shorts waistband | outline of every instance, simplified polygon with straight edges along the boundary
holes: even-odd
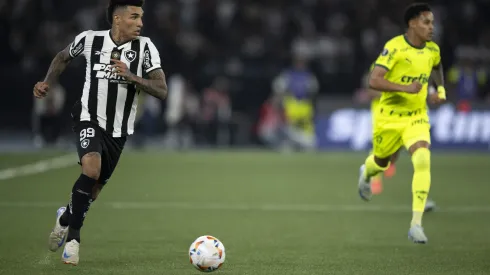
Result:
[[[413,109],[415,110],[403,111],[397,111],[396,109],[392,109],[380,108],[379,110],[380,113],[392,116],[397,116],[401,117],[406,116],[412,116],[419,115],[423,114],[424,110],[423,108]]]

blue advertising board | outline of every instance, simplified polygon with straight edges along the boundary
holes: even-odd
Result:
[[[490,110],[479,109],[468,112],[460,112],[452,104],[446,104],[435,109],[431,109],[429,113],[431,124],[432,148],[455,149],[490,150]],[[317,147],[320,149],[338,149],[365,150],[371,148],[372,130],[371,114],[369,109],[353,108],[344,108],[334,110],[328,113],[318,116],[316,120],[316,127]]]

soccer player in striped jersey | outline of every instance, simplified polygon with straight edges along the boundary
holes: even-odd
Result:
[[[67,206],[58,208],[55,225],[49,237],[49,250],[56,251],[66,242],[62,256],[62,261],[67,264],[77,265],[79,263],[80,231],[91,203],[96,200],[102,188],[106,184],[116,167],[128,136],[133,134],[139,92],[144,92],[162,100],[166,98],[167,86],[158,51],[149,38],[140,35],[143,24],[143,0],[111,0],[107,10],[107,16],[112,29],[101,31],[85,31],[79,34],[70,45],[56,55],[51,64],[44,80],[36,84],[33,92],[35,97],[43,98],[70,62],[77,57],[83,55],[87,61],[85,81],[81,98],[75,105],[72,111],[74,125],[73,129],[77,137],[76,143],[82,171],[71,190],[71,197]]]

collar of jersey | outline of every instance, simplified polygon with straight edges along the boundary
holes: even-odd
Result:
[[[418,49],[424,49],[426,45],[425,41],[423,45],[419,47],[420,46],[416,46],[412,44],[411,43],[408,39],[405,33],[403,36],[403,37],[406,43],[410,45],[412,47]]]
[[[120,45],[117,44],[114,40],[111,34],[111,29],[110,31],[109,29],[107,34],[111,41],[116,47],[118,49],[122,48],[123,47],[127,44],[132,42],[133,40],[128,41]]]

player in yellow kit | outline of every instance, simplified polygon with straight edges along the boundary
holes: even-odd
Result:
[[[379,173],[371,178],[371,186],[372,194],[381,194],[383,187],[383,175],[388,178],[394,176],[396,172],[395,163],[397,161],[402,148],[400,148],[397,152],[392,155],[390,160],[390,164],[387,170],[383,173]],[[379,105],[380,100],[382,92],[380,92],[370,88],[367,79],[366,82],[366,88],[368,95],[371,100],[371,113],[373,116],[372,120],[374,125],[376,111]],[[433,85],[430,85],[428,93],[429,95],[429,103],[435,104],[440,101],[438,96],[436,90]],[[436,203],[428,197],[425,205],[424,212],[429,212],[434,211],[436,207]],[[367,75],[371,72],[374,67],[374,62],[370,67],[369,73]],[[369,154],[373,154],[372,149]]]
[[[403,146],[410,152],[414,171],[412,183],[412,219],[408,233],[409,239],[416,243],[427,243],[427,238],[422,227],[422,218],[430,187],[431,180],[430,169],[430,126],[426,103],[428,91],[429,78],[433,72],[432,77],[437,86],[437,91],[440,101],[445,100],[444,80],[439,48],[437,44],[432,42],[434,18],[429,5],[421,3],[411,4],[406,10],[404,18],[407,28],[407,32],[388,41],[377,60],[369,78],[369,84],[371,88],[382,92],[373,127],[373,152],[361,167],[358,185],[360,197],[366,200],[370,200],[372,195],[370,182],[372,177],[386,170],[389,166],[391,156]]]
[[[387,170],[372,177],[370,182],[372,194],[381,194],[383,187],[383,175],[388,178],[394,176],[396,172],[395,163],[398,159],[401,149],[401,147],[397,152],[392,155],[390,160],[390,164]],[[371,100],[371,110],[373,125],[375,121],[375,115],[377,111],[382,93],[369,87],[368,80],[365,81],[366,88],[368,95]],[[433,85],[430,85],[428,93],[430,98],[429,99],[429,103],[438,103],[438,96]],[[433,211],[436,207],[436,202],[428,198],[425,205],[424,212],[429,212]],[[369,71],[368,76],[374,67],[374,62],[370,67]],[[373,154],[372,149],[369,154]]]

